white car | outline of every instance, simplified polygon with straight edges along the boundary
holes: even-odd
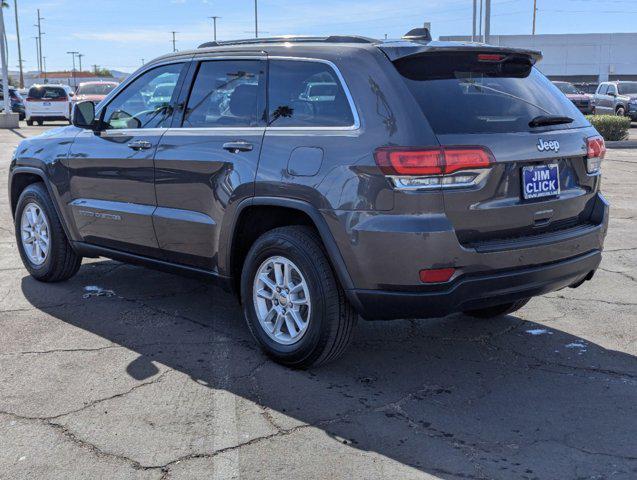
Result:
[[[26,119],[27,125],[31,126],[36,122],[42,126],[45,120],[52,121],[66,121],[70,122],[71,116],[71,98],[73,95],[71,87],[64,85],[55,85],[48,84],[44,85],[34,85],[29,89],[25,103]]]

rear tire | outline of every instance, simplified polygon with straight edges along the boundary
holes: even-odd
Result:
[[[618,107],[615,112],[617,116],[624,117],[625,115],[625,111],[624,107]]]
[[[61,224],[53,204],[45,187],[42,183],[35,183],[27,187],[20,196],[15,213],[15,228],[17,244],[24,266],[35,279],[44,282],[58,282],[66,280],[75,275],[81,266],[82,258],[76,254],[70,245]],[[39,249],[34,250],[36,241]],[[37,222],[34,217],[42,220]]]
[[[336,359],[345,351],[350,341],[358,316],[346,299],[344,292],[336,279],[318,236],[311,228],[300,226],[291,226],[274,229],[259,237],[250,250],[245,260],[241,280],[241,294],[244,314],[250,331],[266,354],[281,364],[296,368],[306,368],[319,365]]]
[[[525,306],[530,300],[530,299],[523,299],[515,302],[478,309],[469,310],[462,312],[466,315],[477,318],[484,319],[494,318],[511,314]]]
[[[44,121],[42,120],[37,120],[37,124],[40,126],[43,126],[44,125]]]
[[[26,119],[26,123],[28,126],[32,126],[34,125],[34,121],[30,119],[28,119],[27,121]]]

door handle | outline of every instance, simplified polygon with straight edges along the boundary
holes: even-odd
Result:
[[[237,141],[235,142],[228,142],[223,145],[223,149],[232,152],[230,153],[248,152],[253,150],[253,145],[247,142],[243,141]]]
[[[128,144],[128,147],[136,151],[145,150],[149,149],[152,147],[152,143],[148,141],[142,140],[138,140],[140,141],[135,141]]]

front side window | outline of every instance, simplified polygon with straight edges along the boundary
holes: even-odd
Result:
[[[201,62],[193,85],[184,116],[183,127],[188,128],[243,127],[256,126],[263,116],[262,96],[260,92],[265,81],[265,71],[263,62],[256,60],[222,60]]]
[[[170,64],[153,69],[143,74],[126,87],[105,109],[103,117],[103,123],[107,129],[122,129],[163,128],[168,127],[172,113],[174,100],[177,94],[176,87],[184,64]]]
[[[598,88],[597,94],[604,95],[606,94],[608,89],[608,85],[606,84],[601,84]]]
[[[325,63],[306,61],[272,60],[270,64],[269,93],[269,122],[272,127],[348,127],[354,125],[354,116],[342,84],[332,67]]]

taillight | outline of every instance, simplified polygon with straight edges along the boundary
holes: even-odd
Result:
[[[586,162],[587,172],[590,174],[598,174],[601,170],[601,163],[606,153],[606,149],[604,139],[600,136],[596,136],[587,138],[587,155]]]
[[[474,172],[463,175],[450,175],[460,171],[488,169],[494,161],[492,154],[486,147],[462,146],[446,147],[416,148],[386,147],[380,148],[375,151],[375,160],[381,171],[387,175],[392,176],[395,186],[408,189],[469,186],[479,177],[479,173]]]

